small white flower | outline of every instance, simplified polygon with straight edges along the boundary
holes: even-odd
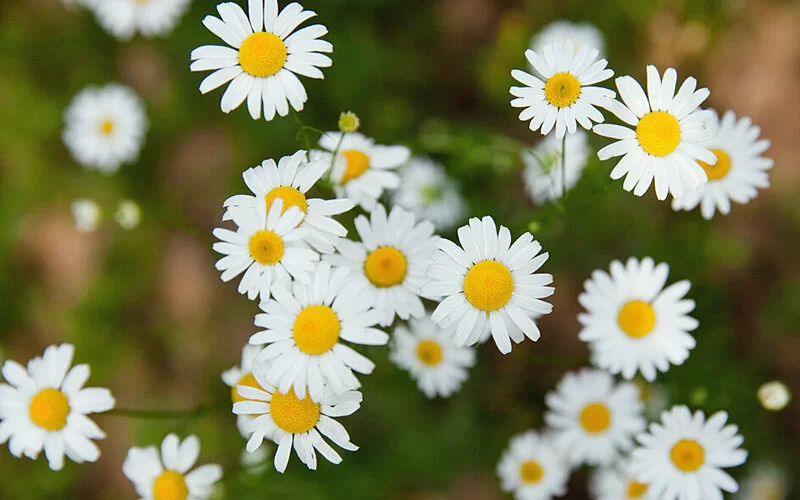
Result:
[[[769,411],[779,411],[785,408],[791,400],[792,396],[790,389],[782,381],[773,381],[762,384],[757,391],[757,397],[762,406]]]
[[[88,199],[75,199],[71,205],[71,210],[77,230],[81,232],[94,232],[99,227],[102,217],[102,212],[100,207],[95,201]]]
[[[512,438],[497,467],[497,473],[500,479],[503,491],[513,493],[515,500],[548,500],[555,496],[563,496],[567,490],[567,482],[569,478],[569,467],[560,457],[548,438],[541,436],[534,431],[529,431]]]
[[[598,469],[592,474],[589,485],[592,496],[595,500],[659,500],[652,492],[647,485],[637,481],[628,461],[623,461],[615,466]]]
[[[783,500],[788,499],[791,487],[791,483],[785,469],[774,464],[766,462],[750,465],[750,470],[742,483],[740,492],[734,498],[737,500]]]
[[[535,35],[531,39],[529,48],[539,54],[547,44],[562,43],[572,39],[575,51],[579,50],[584,46],[597,49],[600,57],[605,57],[605,41],[603,33],[593,24],[587,22],[575,23],[564,19],[551,22],[543,28]]]
[[[141,207],[134,201],[125,199],[119,202],[114,217],[117,223],[125,230],[131,230],[138,226],[141,220]]]
[[[138,159],[148,125],[142,103],[133,91],[127,87],[117,84],[110,84],[103,87],[88,86],[74,97],[64,114],[65,126],[62,137],[66,146],[77,161],[86,167],[99,170],[105,173],[115,173],[121,164],[134,162]]]
[[[114,407],[115,401],[108,388],[83,388],[90,374],[89,365],[82,364],[71,367],[75,348],[69,344],[52,345],[45,349],[43,356],[30,360],[26,368],[11,360],[6,360],[1,371],[6,382],[0,385],[0,444],[8,443],[10,453],[19,459],[22,455],[35,460],[43,449],[51,470],[60,470],[64,467],[64,456],[77,463],[94,462],[100,457],[100,450],[92,440],[104,439],[107,435],[86,415],[108,411]]]
[[[399,186],[392,196],[393,203],[411,211],[421,220],[430,220],[438,230],[445,230],[451,228],[463,220],[467,213],[467,204],[457,187],[454,180],[448,177],[443,167],[427,158],[421,157],[413,157],[408,165],[399,170],[400,180]]]
[[[129,450],[122,467],[124,475],[133,483],[137,493],[143,500],[181,499],[194,500],[205,500],[211,496],[214,484],[222,477],[222,468],[216,464],[206,464],[191,470],[199,456],[200,446],[198,438],[192,434],[181,442],[175,434],[169,434],[164,439],[159,450],[154,446],[143,448],[133,447]]]
[[[100,25],[108,32],[120,40],[130,40],[137,32],[145,37],[164,36],[170,33],[187,10],[189,0],[89,0],[88,4],[94,11]]]
[[[222,373],[222,379],[225,384],[231,388],[231,394],[232,404],[246,399],[236,391],[236,386],[245,385],[259,389],[261,389],[252,372],[255,359],[261,350],[260,346],[245,345],[242,351],[241,361],[239,366],[227,370]],[[237,416],[237,426],[243,437],[247,438],[251,435],[246,429],[246,423],[251,419],[244,415]]]
[[[547,135],[537,146],[532,149],[522,151],[521,155],[525,168],[523,174],[526,185],[526,190],[534,204],[541,205],[550,200],[554,200],[562,196],[564,175],[561,155],[562,151],[562,141],[551,135]],[[566,169],[566,190],[572,189],[581,177],[590,153],[587,134],[583,130],[579,130],[574,133],[566,136],[566,151],[565,155]]]
[[[428,317],[410,319],[408,328],[399,326],[393,331],[390,357],[395,364],[411,373],[420,388],[429,399],[438,396],[447,398],[460,389],[462,384],[468,377],[468,371],[475,363],[475,354],[473,349],[468,347],[456,347],[453,343],[450,333],[437,327]]]
[[[723,500],[722,491],[734,493],[739,489],[736,481],[722,469],[741,465],[747,460],[747,452],[738,447],[744,442],[735,425],[725,425],[729,416],[724,412],[718,412],[707,420],[702,411],[696,411],[693,415],[687,406],[676,406],[662,414],[660,423],[650,424],[649,431],[636,436],[640,446],[632,452],[631,469],[638,481],[648,484],[653,496],[662,500]]]

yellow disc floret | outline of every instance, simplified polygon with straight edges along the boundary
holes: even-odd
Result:
[[[430,340],[423,340],[418,343],[416,353],[419,360],[424,364],[431,367],[438,365],[441,361],[443,356],[442,348],[437,342]]]
[[[335,313],[330,307],[322,305],[313,305],[305,308],[297,315],[293,327],[293,337],[296,345],[304,353],[314,355],[324,354],[334,347],[338,341],[341,327],[340,321]]]
[[[280,198],[282,201],[282,213],[284,213],[290,208],[294,206],[298,207],[304,214],[307,212],[308,204],[305,195],[298,190],[290,186],[279,186],[269,191],[265,196],[265,200],[268,213],[272,205],[276,198]]]
[[[101,124],[100,129],[102,134],[105,135],[109,135],[113,132],[114,128],[114,122],[109,119],[105,119]]]
[[[340,183],[344,184],[351,180],[359,177],[367,171],[370,165],[370,159],[366,154],[358,150],[350,149],[351,150],[346,150],[341,153],[344,157],[346,161],[346,167],[341,179]]]
[[[296,434],[307,432],[315,426],[320,419],[321,409],[320,404],[313,402],[307,393],[302,401],[295,396],[294,389],[290,389],[287,394],[282,394],[277,391],[273,394],[270,403],[270,412],[273,420],[278,428],[286,432]]]
[[[717,156],[717,163],[714,165],[710,165],[702,161],[698,161],[699,164],[707,174],[709,182],[719,180],[727,176],[731,168],[731,158],[725,151],[718,149],[712,149],[711,151]]]
[[[584,407],[580,414],[580,423],[584,430],[587,432],[595,434],[605,431],[610,425],[611,421],[611,415],[607,406],[601,403],[593,403]]]
[[[60,391],[49,387],[38,392],[31,400],[29,408],[29,415],[34,424],[48,431],[56,431],[61,429],[66,425],[67,417],[70,412],[69,399]]]
[[[546,100],[554,106],[560,108],[568,107],[575,103],[579,97],[581,92],[581,86],[579,81],[572,73],[560,72],[552,76],[546,81],[544,91]]]
[[[391,287],[402,283],[405,279],[407,272],[407,261],[403,253],[393,247],[380,247],[368,254],[364,264],[364,272],[369,281],[376,287]]]
[[[677,442],[672,448],[670,456],[673,463],[677,468],[684,472],[693,472],[699,469],[704,463],[705,454],[702,446],[694,440],[689,440],[685,439]]]
[[[251,236],[248,245],[250,256],[257,262],[266,265],[272,265],[280,261],[284,254],[284,244],[282,238],[277,234],[271,231],[265,230],[257,232]]]
[[[287,58],[287,48],[281,39],[276,34],[265,32],[257,32],[248,36],[240,45],[238,60],[244,71],[249,74],[256,77],[269,77],[279,72],[283,67]]]
[[[257,381],[252,373],[248,373],[243,375],[231,389],[231,395],[233,403],[244,401],[248,399],[240,395],[237,390],[237,386],[246,386],[261,390],[264,390]]]
[[[632,499],[640,498],[648,491],[648,485],[640,483],[636,481],[631,481],[628,486],[627,493],[627,498]]]
[[[649,334],[654,328],[656,319],[654,310],[650,304],[639,300],[630,301],[623,305],[618,315],[618,322],[621,329],[629,336],[635,338],[640,338]]]
[[[510,300],[514,289],[514,280],[508,267],[501,263],[493,260],[486,260],[473,265],[466,274],[464,281],[464,292],[467,299],[475,308],[488,312],[500,309]]]
[[[170,470],[166,470],[156,478],[153,484],[153,496],[154,500],[187,500],[189,493],[184,477],[180,473]]]
[[[534,484],[540,482],[544,476],[544,472],[541,466],[537,461],[530,460],[523,463],[520,468],[520,474],[522,481],[528,484]]]
[[[661,111],[654,111],[646,114],[641,118],[636,128],[636,136],[639,143],[644,150],[648,153],[655,156],[665,156],[673,152],[677,148],[680,143],[681,137],[681,130],[679,122],[672,114]]]

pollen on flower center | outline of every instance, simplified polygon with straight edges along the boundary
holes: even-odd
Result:
[[[514,289],[514,280],[508,267],[501,263],[493,260],[485,260],[474,265],[470,268],[465,277],[463,286],[465,295],[468,301],[477,309],[488,312],[500,309],[510,300]]]
[[[293,327],[293,334],[294,342],[301,351],[307,354],[314,355],[324,354],[334,347],[338,341],[341,325],[336,313],[329,307],[324,305],[313,305],[305,308],[297,315]]]
[[[283,67],[287,58],[287,49],[284,43],[277,35],[267,32],[257,32],[248,36],[240,45],[238,59],[240,64],[246,73],[256,77],[269,77],[279,72]]]
[[[627,493],[627,498],[634,499],[642,497],[648,490],[648,485],[640,483],[636,481],[631,481],[628,486]]]
[[[693,472],[699,469],[704,463],[705,455],[703,447],[697,441],[684,439],[677,442],[672,448],[670,456],[673,463],[677,468],[684,472]]]
[[[153,484],[153,496],[154,500],[187,500],[189,493],[184,477],[180,473],[170,470],[166,470],[156,478]]]
[[[661,111],[654,111],[646,114],[641,118],[636,128],[636,136],[639,143],[644,150],[648,153],[655,156],[665,156],[673,152],[679,145],[681,138],[681,130],[679,122],[672,114]]]
[[[368,254],[364,264],[364,271],[367,278],[374,286],[384,288],[398,285],[404,281],[407,273],[407,260],[403,253],[393,247],[385,246],[387,247],[380,247]]]
[[[307,212],[308,204],[305,195],[298,190],[290,186],[279,186],[269,191],[265,196],[265,200],[268,213],[275,199],[279,197],[282,201],[282,213],[284,213],[290,208],[294,206],[298,207],[304,214]]]
[[[368,170],[370,163],[369,157],[364,153],[358,150],[350,149],[351,150],[346,150],[341,153],[346,160],[346,167],[341,179],[341,184],[344,184],[351,180],[359,177],[365,173]]]
[[[584,407],[580,414],[580,423],[584,430],[593,434],[605,431],[609,426],[611,422],[611,415],[606,405],[599,403],[593,403]]]
[[[270,412],[273,420],[278,428],[289,433],[298,434],[306,432],[313,428],[319,421],[321,412],[321,408],[320,404],[316,403],[306,394],[305,398],[300,401],[295,394],[294,389],[290,389],[287,394],[282,394],[278,391],[274,392],[271,398],[270,405]]]
[[[114,122],[109,119],[105,119],[101,124],[100,129],[102,134],[107,136],[111,134],[113,132],[114,128]]]
[[[425,340],[418,343],[416,353],[420,361],[424,364],[431,367],[438,365],[441,361],[443,356],[442,348],[437,342],[430,340]]]
[[[272,265],[280,261],[284,253],[284,244],[282,238],[277,234],[271,231],[265,230],[257,232],[251,236],[248,245],[250,256],[257,262],[266,265]]]
[[[540,482],[544,476],[544,472],[541,466],[537,461],[530,460],[523,463],[520,468],[520,476],[525,483],[532,484]]]
[[[621,329],[629,336],[635,338],[640,338],[649,334],[654,328],[656,319],[654,310],[650,304],[639,300],[632,300],[623,305],[618,315],[618,322]]]
[[[548,102],[554,106],[560,108],[568,107],[575,103],[579,97],[581,92],[581,86],[579,81],[573,74],[566,72],[560,72],[551,76],[545,84],[544,93]]]
[[[714,165],[710,165],[702,161],[698,161],[699,164],[707,174],[709,182],[722,179],[728,175],[732,165],[730,156],[725,151],[718,149],[712,149],[711,151],[717,156],[717,163]]]
[[[261,390],[264,390],[257,381],[252,373],[248,373],[243,375],[231,389],[231,395],[233,403],[244,401],[248,399],[240,395],[237,390],[237,386],[246,386]]]
[[[66,424],[67,417],[70,412],[69,399],[60,391],[49,387],[38,392],[31,400],[29,408],[29,415],[34,424],[48,431],[54,431],[62,429]]]

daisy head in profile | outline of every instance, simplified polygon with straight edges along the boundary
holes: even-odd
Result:
[[[534,431],[529,431],[511,438],[508,448],[504,452],[497,467],[497,474],[500,479],[503,491],[513,494],[516,500],[545,500],[558,496],[562,496],[566,493],[570,470],[568,465],[552,445],[549,439]]]
[[[279,11],[277,0],[249,0],[247,15],[237,3],[227,2],[216,5],[220,17],[206,16],[202,23],[228,46],[206,45],[194,49],[191,54],[191,71],[214,71],[200,83],[200,91],[204,94],[228,83],[221,100],[221,110],[227,114],[247,100],[247,109],[253,119],[272,120],[276,115],[287,116],[290,106],[297,111],[302,111],[308,95],[297,75],[321,80],[324,76],[320,68],[330,67],[333,61],[325,54],[332,52],[332,45],[320,38],[328,32],[324,25],[316,24],[298,29],[301,24],[317,14],[304,8],[294,1]]]

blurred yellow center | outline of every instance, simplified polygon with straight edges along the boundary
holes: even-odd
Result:
[[[502,263],[492,260],[486,260],[473,265],[466,274],[464,281],[464,292],[467,299],[475,308],[488,312],[500,309],[510,300],[514,289],[514,282],[510,270]]]
[[[571,74],[566,72],[561,72],[553,75],[546,81],[544,91],[547,101],[555,107],[561,108],[570,106],[576,102],[581,92],[581,86],[579,80]]]
[[[531,460],[523,463],[520,468],[520,474],[522,479],[525,483],[532,484],[538,483],[543,477],[544,473],[542,468],[538,462]]]
[[[711,151],[717,156],[717,163],[714,165],[710,165],[702,161],[698,161],[699,165],[703,168],[707,175],[709,181],[719,180],[725,177],[729,172],[731,168],[731,160],[729,155],[725,151],[718,149],[712,149]]]
[[[351,149],[343,151],[342,154],[345,157],[347,165],[341,180],[341,184],[344,184],[353,179],[360,177],[369,168],[370,162],[369,157],[364,153],[360,151]]]
[[[70,411],[69,400],[63,393],[58,390],[50,388],[46,388],[38,392],[31,400],[29,408],[29,415],[34,424],[48,431],[54,431],[62,429],[66,424],[67,417]]]
[[[655,314],[651,305],[645,302],[638,300],[630,301],[623,305],[618,315],[618,322],[621,329],[630,337],[639,338],[646,336],[651,332],[655,325]]]
[[[704,448],[694,440],[686,440],[684,439],[675,444],[671,451],[671,460],[677,468],[684,472],[693,472],[699,469],[704,463]]]
[[[636,481],[630,481],[627,491],[627,498],[634,499],[642,497],[647,491],[648,485],[640,483]]]
[[[290,208],[294,206],[298,207],[304,214],[307,212],[308,205],[305,195],[295,188],[288,186],[279,186],[269,191],[265,196],[267,211],[268,212],[276,198],[280,198],[282,201],[282,213],[284,213]]]
[[[636,128],[636,136],[641,147],[648,153],[655,156],[664,156],[673,152],[679,144],[681,139],[681,129],[678,121],[671,113],[660,111],[646,113],[640,120]]]
[[[302,401],[295,396],[294,389],[290,389],[287,394],[282,394],[278,391],[273,393],[270,403],[270,412],[273,420],[277,427],[288,433],[298,434],[306,432],[314,427],[320,419],[321,409],[320,404],[313,402],[307,393]]]
[[[297,315],[293,327],[293,337],[296,345],[302,352],[312,355],[319,355],[327,352],[337,344],[341,327],[340,322],[334,311],[330,307],[322,305],[313,305],[305,308]]]
[[[421,362],[426,365],[432,367],[437,365],[441,362],[443,355],[441,346],[437,342],[429,340],[425,340],[418,343],[417,348],[417,355]]]
[[[181,474],[175,471],[167,470],[155,479],[153,486],[153,496],[154,500],[186,500],[190,494],[184,478]]]
[[[585,406],[580,415],[580,422],[585,431],[592,433],[599,433],[604,431],[610,426],[611,416],[609,410],[604,404],[598,403],[593,403]]]
[[[233,403],[244,401],[247,401],[248,399],[240,395],[237,390],[237,385],[246,386],[261,390],[264,390],[256,380],[252,373],[248,373],[241,377],[231,390],[231,395]]]
[[[364,264],[364,272],[369,281],[376,287],[389,287],[397,285],[403,282],[406,276],[407,270],[407,261],[403,253],[393,247],[380,247],[368,254]]]
[[[266,230],[256,232],[250,239],[248,246],[251,257],[259,263],[266,265],[272,265],[280,261],[284,254],[284,244],[282,238],[274,232]]]
[[[106,135],[110,135],[113,132],[114,128],[114,124],[111,120],[107,119],[101,123],[101,127],[100,127],[102,134]]]
[[[276,34],[265,32],[257,32],[248,36],[240,45],[238,58],[240,64],[246,73],[256,77],[268,77],[274,75],[283,68],[287,58],[287,48],[281,39]]]

